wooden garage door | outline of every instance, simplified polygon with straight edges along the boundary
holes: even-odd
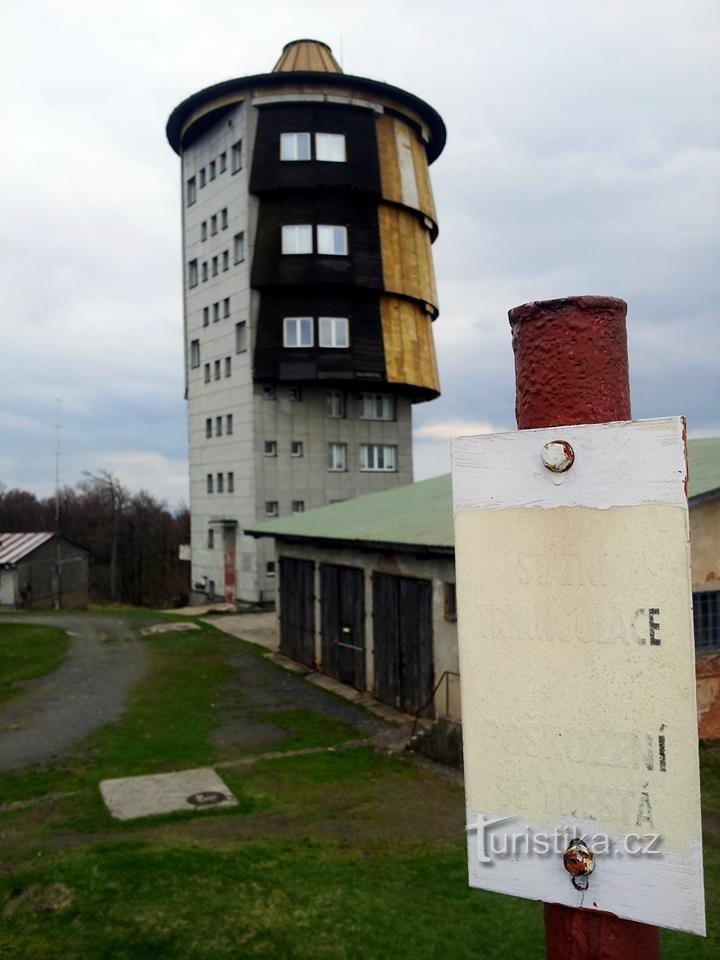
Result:
[[[374,660],[375,694],[378,699],[410,714],[433,715],[431,699],[434,679],[432,621],[432,581],[375,573],[373,579]]]
[[[365,690],[366,680],[364,622],[365,613],[364,594],[364,573],[362,569],[330,564],[320,564],[321,635],[322,639],[322,671],[333,677],[360,690]]]
[[[281,557],[280,562],[280,652],[286,656],[315,669],[314,563],[310,561]]]

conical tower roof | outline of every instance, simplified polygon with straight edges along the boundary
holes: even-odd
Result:
[[[323,42],[311,39],[299,39],[290,42],[284,46],[282,54],[273,69],[273,73],[282,72],[313,72],[341,74],[343,71],[335,59],[329,46]]]

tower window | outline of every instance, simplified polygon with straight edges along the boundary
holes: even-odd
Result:
[[[210,233],[212,236],[216,235],[218,231],[217,220],[217,215],[212,215],[210,221]]]
[[[390,421],[395,419],[395,401],[393,396],[387,394],[361,393],[359,397],[358,410],[359,419],[372,420],[386,420]]]
[[[203,310],[203,326],[208,326],[209,324],[209,307],[204,307]]]
[[[234,235],[234,263],[238,264],[244,261],[245,257],[244,244],[244,233],[241,233]]]
[[[196,258],[188,263],[188,283],[191,288],[198,285],[198,262]]]
[[[383,472],[391,472],[396,470],[396,447],[392,445],[370,444],[360,445],[360,467],[361,471]]]
[[[214,549],[214,528],[210,527],[207,532],[207,549]]]
[[[204,382],[209,383],[211,379],[211,368],[209,363],[206,363],[204,367]]]
[[[264,440],[264,456],[269,457],[277,457],[277,442],[274,440]]]
[[[292,514],[298,514],[303,513],[305,508],[305,504],[303,500],[292,500]]]
[[[319,254],[332,255],[347,255],[348,251],[348,244],[347,227],[338,225],[317,225],[317,251]]]
[[[283,225],[281,233],[281,250],[283,254],[308,254],[313,252],[313,233],[312,226],[308,224],[295,224],[291,225]]]
[[[228,211],[226,207],[221,210],[221,229],[226,229],[228,226]]]
[[[199,170],[199,184],[200,188],[204,188],[206,184],[206,171],[204,167]]]
[[[213,475],[209,473],[206,477],[206,490],[208,494],[213,494]]]
[[[229,251],[225,250],[222,254],[222,267],[223,271],[227,271],[229,268]]]
[[[276,566],[275,561],[267,561],[265,567],[266,574],[267,578],[274,578],[276,571]]]
[[[218,161],[219,159],[219,173],[225,172],[227,165],[227,155],[224,150],[219,156]]]
[[[215,431],[217,437],[222,436],[222,416],[220,415],[216,417],[216,422]]]
[[[231,171],[233,174],[239,171],[242,167],[242,140],[240,140],[231,146]]]
[[[325,409],[327,417],[332,418],[342,418],[346,416],[345,401],[345,395],[340,391],[328,391],[326,394],[325,405]]]
[[[331,348],[347,348],[349,345],[349,323],[348,318],[342,317],[319,317],[319,346]]]
[[[201,226],[201,241],[203,242],[207,240],[207,221],[202,221]]]
[[[213,322],[218,322],[220,317],[219,307],[220,308],[219,302],[215,302],[213,305]]]
[[[289,132],[280,134],[280,159],[283,161],[306,161],[311,159],[311,141],[309,132]]]
[[[208,262],[206,261],[202,263],[202,281],[205,282],[208,280]]]
[[[212,438],[212,418],[206,418],[205,423],[205,434],[206,438]]]
[[[235,345],[236,353],[246,352],[247,348],[247,336],[246,321],[241,321],[235,324]]]
[[[278,501],[265,501],[265,515],[268,517],[278,517]]]
[[[224,374],[226,378],[231,376],[232,367],[231,358],[230,356],[225,357],[224,364]]]
[[[291,441],[291,456],[294,458],[298,458],[303,457],[303,441]]]
[[[276,389],[274,385],[267,385],[263,387],[263,392],[265,399],[274,401],[276,398]]]
[[[187,180],[186,187],[186,198],[187,206],[193,205],[197,199],[197,187],[196,178],[193,176]]]
[[[218,275],[219,262],[217,256],[212,257],[212,276],[214,277]]]
[[[227,477],[227,493],[234,493],[234,472],[228,472]]]
[[[223,316],[226,318],[230,316],[230,298],[228,297],[223,299]]]
[[[224,492],[223,477],[223,473],[217,473],[216,478],[216,488],[218,493]]]
[[[209,179],[213,181],[216,177],[216,161],[214,160],[209,162]]]
[[[314,342],[313,333],[313,317],[285,317],[283,321],[283,343],[285,347],[295,348],[302,347],[312,347]]]
[[[219,359],[214,361],[214,367],[213,372],[215,381],[221,379],[221,363]]]
[[[341,472],[346,470],[346,461],[347,445],[343,443],[329,443],[327,448],[328,456],[328,470],[334,472]]]
[[[199,340],[191,340],[190,349],[190,362],[191,368],[196,368],[200,366],[200,345]]]
[[[233,414],[227,414],[226,417],[226,435],[233,435]]]
[[[299,386],[291,386],[289,389],[289,399],[294,402],[302,402],[302,388]]]
[[[346,160],[345,134],[321,133],[315,133],[315,156],[318,161],[343,162]]]

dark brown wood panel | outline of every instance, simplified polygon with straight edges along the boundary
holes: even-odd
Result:
[[[280,565],[280,653],[313,669],[316,665],[315,660],[314,565],[312,561],[281,557]]]
[[[432,581],[375,573],[373,577],[373,600],[375,697],[406,713],[432,716],[434,712],[431,701],[434,679],[432,613]]]
[[[330,564],[321,564],[320,571],[321,633],[322,637],[322,671],[342,682],[354,686],[358,691],[366,688],[365,658],[365,632],[364,573],[362,569]]]

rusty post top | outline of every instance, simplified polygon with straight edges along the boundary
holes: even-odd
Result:
[[[513,324],[532,319],[541,314],[547,315],[565,310],[569,308],[581,311],[602,311],[626,313],[628,304],[623,299],[601,295],[577,295],[547,300],[532,301],[515,307],[508,311],[509,322]]]

